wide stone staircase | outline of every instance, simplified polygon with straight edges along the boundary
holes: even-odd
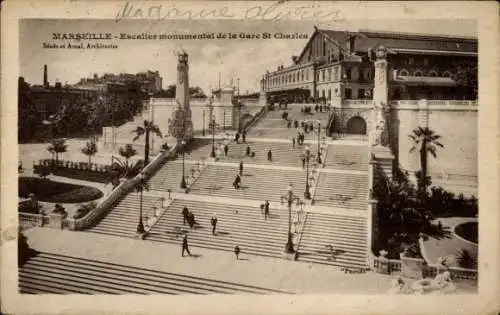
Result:
[[[334,145],[328,145],[327,156],[324,164],[325,168],[344,169],[367,171],[368,169],[369,158],[368,153],[368,147],[365,145],[340,145],[336,144]]]
[[[139,219],[140,207],[140,198],[139,193],[129,193],[126,197],[119,202],[114,208],[110,210],[102,220],[96,225],[87,230],[89,232],[126,237],[136,237],[136,230]],[[161,201],[159,197],[153,196],[148,196],[143,193],[143,217],[148,215],[153,216],[153,207],[161,208]]]
[[[337,172],[333,173],[325,172],[320,172],[318,183],[315,193],[313,197],[314,201],[314,205],[332,207],[353,209],[360,210],[366,210],[368,193],[367,194],[368,180],[368,174],[360,173],[343,173]]]
[[[178,294],[253,294],[286,293],[280,291],[248,285],[229,282],[180,274],[153,270],[136,267],[110,263],[94,260],[49,253],[42,253],[32,258],[19,269],[19,293],[36,294],[42,293],[57,294]]]
[[[181,244],[183,235],[188,234],[189,247],[200,247],[228,251],[233,251],[235,246],[239,246],[243,255],[256,255],[280,258],[287,240],[288,218],[288,210],[274,207],[272,202],[270,206],[270,216],[266,220],[259,207],[253,207],[230,204],[214,203],[183,200],[174,200],[160,218],[158,222],[151,230],[145,240]],[[184,206],[192,211],[198,224],[196,228],[190,229],[188,225],[184,225],[181,213]],[[212,228],[210,224],[210,219],[215,212],[218,219],[216,235],[212,236]],[[196,249],[191,249],[191,253],[195,253]]]
[[[234,167],[228,166],[208,165],[203,173],[191,187],[189,192],[194,194],[225,197],[256,200],[265,200],[280,201],[280,196],[285,193],[288,185],[292,182],[293,188],[297,195],[301,195],[305,187],[305,171],[301,170],[290,170],[268,169],[248,167],[244,167],[241,185],[241,188],[237,190],[232,186],[235,177],[239,171],[238,164],[234,164]]]
[[[333,265],[343,267],[352,267],[367,268],[367,262],[366,219],[362,217],[336,215],[334,214],[312,213],[307,213],[303,231],[298,249],[300,261]],[[330,246],[333,245],[333,258]]]

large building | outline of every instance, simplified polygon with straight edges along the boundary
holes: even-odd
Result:
[[[374,126],[372,112],[375,86],[377,82],[386,82],[379,89],[385,96],[389,113],[388,126],[390,147],[397,163],[404,169],[412,172],[419,169],[418,154],[409,152],[412,145],[407,136],[417,127],[428,127],[440,135],[445,147],[438,151],[438,158],[430,160],[429,171],[435,183],[451,183],[456,192],[476,193],[477,177],[477,89],[477,39],[472,38],[384,32],[363,30],[356,32],[325,30],[316,28],[299,56],[292,56],[292,62],[290,66],[278,65],[276,70],[267,72],[262,78],[261,89],[269,102],[303,103],[322,102],[330,105],[333,113],[327,130],[330,135],[340,135],[359,134],[367,138]],[[383,78],[375,78],[376,51],[384,46],[386,66],[383,72]]]

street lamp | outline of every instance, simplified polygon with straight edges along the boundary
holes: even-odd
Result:
[[[224,108],[223,115],[223,130],[227,129],[226,128],[225,121],[226,114],[226,110]]]
[[[137,226],[137,233],[139,234],[143,234],[145,231],[143,223],[142,213],[143,211],[143,192],[145,185],[145,178],[143,173],[140,173],[139,178],[139,186],[138,186],[140,193],[140,207],[139,222]]]
[[[295,252],[292,238],[291,227],[291,209],[294,201],[300,201],[299,197],[295,196],[292,189],[292,184],[290,184],[287,188],[287,193],[280,198],[282,205],[286,200],[287,202],[289,212],[288,225],[288,235],[285,250],[286,253],[293,253]]]
[[[184,140],[181,141],[182,147],[182,177],[181,181],[180,186],[182,189],[186,189],[187,187],[185,179],[185,149],[186,141]]]
[[[304,194],[304,198],[308,200],[312,199],[311,198],[310,194],[309,175],[309,162],[311,157],[310,148],[308,144],[305,149],[306,168],[306,181]]]
[[[203,117],[203,120],[202,125],[203,123],[202,135],[205,136],[205,110],[203,110],[202,113]]]
[[[215,119],[213,119],[211,124],[212,132],[212,150],[210,155],[213,159],[214,158],[216,157],[215,150]]]
[[[317,160],[319,166],[322,162],[321,160],[320,143],[321,125],[321,123],[318,119],[318,138],[317,143],[318,141],[317,148]]]

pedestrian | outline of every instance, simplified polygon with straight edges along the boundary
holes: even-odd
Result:
[[[244,175],[243,174],[243,161],[240,161],[239,168],[240,176]]]
[[[239,256],[240,250],[239,246],[235,246],[234,251],[234,252],[236,256],[236,260],[239,260]]]
[[[189,211],[188,217],[187,220],[188,224],[190,228],[190,229],[194,228],[195,223],[196,225],[195,217],[193,212]]]
[[[330,256],[329,260],[334,260],[334,261],[336,260],[334,247],[333,244],[328,244],[330,245],[326,245],[324,246],[328,248],[330,252]]]
[[[246,156],[250,156],[251,152],[251,150],[250,146],[247,146],[246,151]]]
[[[188,246],[188,239],[186,234],[183,238],[182,243],[182,257],[184,257],[184,253],[185,251],[187,252],[189,256],[191,256]]]
[[[212,235],[215,235],[216,228],[217,222],[217,217],[215,213],[214,213],[211,219],[212,231]]]
[[[240,135],[238,131],[235,135],[235,139],[236,143],[240,143],[239,142]]]
[[[292,123],[291,120],[288,120],[287,123],[287,128],[291,128]]]
[[[184,206],[182,211],[183,219],[183,225],[185,225],[188,220],[189,211],[187,207],[185,206]]]
[[[267,154],[268,161],[272,161],[272,152],[270,148]]]
[[[267,218],[269,215],[269,205],[270,205],[267,199],[264,205],[264,214],[266,221],[267,219]]]
[[[242,134],[242,140],[244,144],[246,141],[246,131],[243,131]]]
[[[295,138],[294,136],[292,139],[292,145],[294,149],[295,147],[295,141],[296,143]]]
[[[229,149],[227,144],[225,144],[224,147],[224,152],[226,158],[228,154],[228,151]]]
[[[304,157],[302,157],[302,166],[304,170],[305,168],[306,158]]]
[[[235,189],[239,189],[240,187],[241,179],[239,174],[237,174],[235,179],[233,183],[233,185]]]
[[[298,121],[296,120],[294,120],[294,128],[298,128]]]

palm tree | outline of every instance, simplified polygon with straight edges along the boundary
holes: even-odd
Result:
[[[135,130],[132,132],[136,134],[136,135],[133,140],[134,141],[144,134],[145,136],[145,153],[144,151],[145,160],[144,158],[145,165],[149,164],[149,144],[150,132],[152,132],[156,135],[162,138],[163,137],[161,132],[158,126],[154,125],[152,121],[144,120],[143,125],[144,126],[137,126]]]
[[[120,147],[119,150],[119,154],[125,158],[127,162],[131,157],[136,155],[137,154],[137,150],[133,148],[132,144],[126,144],[126,146],[124,147]]]
[[[82,148],[81,151],[84,154],[88,156],[89,160],[89,167],[91,163],[91,157],[95,155],[97,152],[97,146],[95,141],[87,141],[85,147]]]
[[[113,157],[112,169],[117,173],[118,177],[125,177],[129,178],[134,176],[138,174],[142,168],[143,165],[142,160],[137,161],[134,163],[130,164],[129,161],[131,157],[137,155],[137,150],[134,149],[131,144],[128,144],[124,147],[120,147],[119,150],[120,155],[125,158],[125,161],[118,159],[120,158]]]
[[[413,141],[413,145],[410,149],[410,153],[418,149],[420,157],[421,172],[419,182],[419,190],[421,193],[425,192],[427,187],[429,183],[427,174],[428,156],[429,152],[435,159],[437,156],[437,147],[445,147],[437,140],[441,138],[441,136],[437,134],[432,130],[427,127],[418,127],[411,132],[413,133],[408,136]]]
[[[144,228],[142,215],[143,211],[143,191],[145,190],[149,190],[149,186],[150,187],[143,174],[141,172],[140,177],[140,179],[136,184],[134,187],[135,191],[140,193],[140,205],[139,222],[137,228],[137,233],[141,234],[145,232]]]
[[[55,154],[55,163],[57,166],[59,152],[60,153],[68,152],[67,151],[67,149],[68,145],[66,144],[64,139],[55,139],[51,141],[51,143],[47,148],[47,149],[50,153]]]

